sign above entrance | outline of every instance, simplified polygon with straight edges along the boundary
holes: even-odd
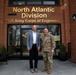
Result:
[[[14,18],[8,20],[9,23],[59,23],[60,22],[58,18],[57,20],[57,16],[54,20],[53,16],[56,16],[54,14],[59,11],[56,11],[56,8],[48,6],[28,6],[26,7],[12,7],[11,12],[12,10],[12,12],[17,14],[15,17],[15,18],[12,16],[10,16]]]
[[[39,18],[48,18],[49,15],[46,13],[50,12],[49,13],[51,12],[55,12],[55,9],[51,7],[43,7],[45,8],[39,7],[33,7],[31,8],[27,7],[21,8],[17,7],[13,7],[13,12],[16,13],[21,13],[21,18],[29,18],[27,19],[32,18],[36,18],[34,19]],[[42,13],[41,14],[41,12],[42,12]]]
[[[51,7],[43,7],[45,8],[41,7],[31,7],[33,8],[25,7],[21,8],[17,7],[13,7],[13,12],[55,12],[55,9]]]

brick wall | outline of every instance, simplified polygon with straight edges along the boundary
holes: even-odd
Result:
[[[76,62],[76,21],[74,21],[72,20],[72,16],[75,12],[76,14],[76,0],[70,0],[70,26],[71,30],[70,28],[71,36],[71,55],[72,61]]]
[[[5,13],[6,1],[4,0],[0,0],[0,45],[3,45],[7,46],[7,30],[6,26],[7,28],[5,18],[6,14],[5,16],[6,11]]]
[[[69,16],[69,1],[67,0],[62,0],[62,4],[61,8],[63,13],[62,22],[63,22],[62,25],[62,44],[63,42],[66,46],[67,48],[67,52],[68,50],[68,44],[70,41],[70,23],[69,19],[70,21]]]
[[[3,0],[0,0],[0,46],[2,42],[2,30],[3,18]]]

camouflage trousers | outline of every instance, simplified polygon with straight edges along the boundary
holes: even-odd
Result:
[[[42,55],[43,53],[43,58],[45,67],[52,68],[53,68],[53,53],[51,52],[43,52]]]

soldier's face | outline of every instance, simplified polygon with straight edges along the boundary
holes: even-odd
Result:
[[[48,30],[44,30],[44,34],[47,35],[48,34]]]
[[[36,31],[37,29],[36,25],[35,27],[34,25],[32,28],[33,31]]]

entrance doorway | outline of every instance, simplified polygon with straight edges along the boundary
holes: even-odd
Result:
[[[28,53],[26,45],[27,35],[26,35],[28,31],[30,31],[32,27],[32,25],[8,25],[8,51],[10,59],[11,58],[15,58],[13,59],[17,58],[22,59],[26,59],[24,58],[28,59],[29,53]],[[46,28],[48,28],[49,32],[50,32],[54,35],[56,44],[56,48],[59,44],[60,46],[61,40],[60,36],[61,38],[60,32],[60,25],[37,25],[37,30],[39,33],[43,33],[43,29]],[[39,57],[42,57],[42,55],[40,51],[39,53]],[[54,56],[56,56],[56,53],[54,53]]]

